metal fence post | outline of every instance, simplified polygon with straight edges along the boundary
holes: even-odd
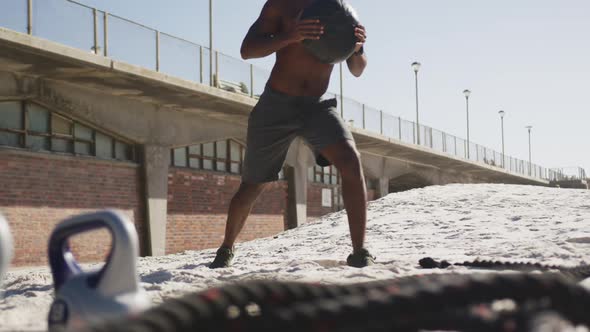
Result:
[[[219,88],[219,84],[220,80],[219,75],[219,52],[217,51],[215,51],[215,79],[214,86]]]
[[[366,126],[366,117],[365,104],[362,104],[362,127],[363,129],[367,129]]]
[[[399,140],[402,141],[402,132],[401,117],[398,117],[398,121],[399,133]]]
[[[202,83],[204,82],[203,67],[203,58],[204,54],[203,50],[203,46],[199,46],[199,50],[200,56],[199,55],[200,66],[199,64],[200,71],[199,76],[200,74],[200,83]]]
[[[98,16],[97,9],[95,8],[93,8],[93,23],[94,41],[93,49],[95,54],[98,54],[99,50],[98,41]]]
[[[27,33],[30,35],[34,34],[33,33],[33,0],[28,0],[27,3]]]
[[[253,64],[250,64],[250,87],[251,85],[250,95],[253,99],[254,96],[254,68]]]
[[[159,72],[160,70],[160,32],[157,30],[155,31],[156,35],[156,71]]]
[[[383,136],[384,133],[383,118],[383,111],[380,111],[380,132]]]
[[[104,56],[107,57],[108,55],[108,16],[109,16],[108,12],[104,12],[104,40],[103,44],[104,50]]]

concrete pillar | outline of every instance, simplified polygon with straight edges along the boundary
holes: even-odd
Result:
[[[144,154],[145,188],[146,221],[149,236],[148,255],[157,256],[165,255],[166,241],[167,203],[168,187],[168,176],[170,161],[170,148],[153,145],[145,145],[143,150]]]
[[[378,192],[379,198],[382,198],[388,195],[389,193],[389,185],[390,179],[387,177],[382,177],[380,178],[379,179],[378,188]]]
[[[287,224],[286,228],[291,229],[303,224],[307,222],[307,201],[308,169],[313,163],[313,156],[309,148],[305,145],[301,139],[296,139],[291,146],[287,155],[286,164],[289,165],[286,173],[288,184]]]

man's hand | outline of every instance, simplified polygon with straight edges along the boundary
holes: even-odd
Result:
[[[295,23],[293,27],[290,31],[286,32],[286,39],[293,43],[302,41],[308,39],[314,40],[318,40],[324,32],[324,27],[318,19],[308,19],[300,20],[298,19]]]
[[[355,52],[352,56],[347,59],[347,64],[350,71],[355,77],[360,77],[364,71],[367,65],[367,58],[365,54],[361,51],[366,41],[367,35],[366,31],[364,26],[360,25],[355,27],[355,34],[357,41],[355,48]]]
[[[357,41],[355,48],[355,53],[359,52],[364,45],[366,41],[367,37],[367,35],[365,27],[361,25],[358,25],[355,29],[355,35],[357,39],[358,43]]]

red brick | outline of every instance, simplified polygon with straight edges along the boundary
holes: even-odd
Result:
[[[167,234],[166,239],[166,252],[171,253],[208,248],[214,248],[220,245],[223,239],[225,224],[229,202],[239,187],[241,180],[240,176],[180,168],[171,168],[169,173]],[[257,201],[237,241],[241,242],[274,235],[284,230],[287,199],[287,184],[284,180],[269,184]]]
[[[38,153],[0,151],[0,210],[9,221],[15,240],[15,256],[13,264],[17,266],[46,264],[48,240],[51,232],[57,223],[66,218],[81,213],[108,208],[115,208],[124,211],[134,222],[141,241],[145,234],[140,182],[140,167],[127,163],[103,161],[87,158]],[[110,238],[104,229],[74,237],[71,242],[72,250],[81,261],[95,261],[104,259],[110,247]]]

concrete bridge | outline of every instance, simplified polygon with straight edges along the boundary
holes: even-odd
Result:
[[[248,115],[257,100],[246,95],[234,93],[206,85],[188,81],[32,36],[0,28],[0,101],[13,100],[32,100],[50,109],[55,109],[134,142],[142,148],[142,164],[144,169],[147,212],[152,254],[162,254],[164,250],[167,194],[167,178],[171,155],[171,148],[231,138],[244,142]],[[424,185],[456,183],[503,183],[541,185],[550,185],[545,179],[510,172],[503,168],[462,158],[358,128],[352,128],[363,162],[367,177],[378,183],[378,195],[383,196],[390,192]],[[291,227],[305,222],[307,171],[314,163],[310,150],[300,141],[295,141],[289,153],[287,163],[292,170],[288,175],[290,187],[294,189],[289,202],[289,223]]]

